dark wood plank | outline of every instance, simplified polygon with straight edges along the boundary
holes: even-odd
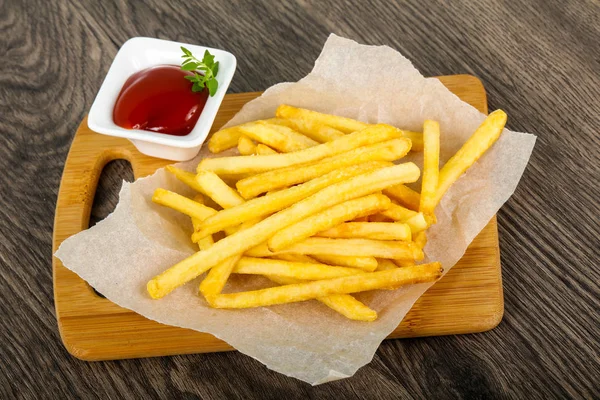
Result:
[[[0,335],[3,365],[0,381],[0,398],[139,397],[236,398],[267,397],[359,398],[364,397],[397,398],[544,397],[600,398],[600,333],[598,313],[600,293],[599,167],[600,163],[600,6],[596,0],[497,2],[493,1],[419,2],[248,2],[82,1],[0,0],[0,264]],[[88,110],[118,47],[129,37],[142,35],[192,42],[225,48],[238,55],[239,68],[230,88],[232,92],[261,90],[277,82],[298,80],[309,71],[329,31],[371,44],[387,44],[404,52],[426,76],[471,73],[481,78],[487,88],[491,110],[501,107],[509,113],[511,129],[534,132],[539,138],[529,166],[516,193],[499,213],[506,314],[499,328],[484,334],[385,341],[371,362],[350,379],[313,387],[270,371],[257,362],[236,352],[95,363],[84,363],[69,356],[61,344],[54,317],[51,275],[51,235],[55,200],[62,169],[73,133]],[[103,190],[119,186],[122,163],[103,179]],[[98,200],[97,215],[105,213],[116,200],[115,191]]]

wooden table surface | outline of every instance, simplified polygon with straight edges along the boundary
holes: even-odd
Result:
[[[286,3],[195,1],[0,0],[0,323],[1,347],[0,398],[302,398],[490,398],[600,398],[600,238],[599,219],[600,111],[600,4],[596,1],[463,1],[363,2],[359,5],[334,1]],[[505,317],[497,328],[483,334],[384,341],[371,362],[351,378],[315,387],[267,370],[262,364],[236,352],[92,363],[76,360],[63,349],[55,321],[51,272],[51,237],[56,197],[63,166],[73,134],[89,108],[119,46],[131,36],[148,36],[225,48],[238,56],[238,69],[230,88],[231,92],[259,91],[281,81],[295,81],[308,73],[330,31],[369,44],[387,44],[404,53],[425,76],[468,73],[480,77],[488,92],[490,110],[502,108],[508,112],[510,129],[538,134],[532,159],[515,194],[498,213],[505,299]],[[101,219],[113,208],[121,178],[132,179],[124,162],[114,162],[105,169],[92,219]]]

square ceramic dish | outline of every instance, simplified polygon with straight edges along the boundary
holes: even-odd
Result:
[[[234,55],[225,51],[201,46],[144,37],[135,37],[125,42],[117,54],[93,103],[88,118],[88,127],[97,133],[129,139],[141,153],[155,157],[178,161],[184,161],[193,158],[199,151],[209,132],[236,68],[236,59]],[[208,99],[202,112],[196,124],[190,133],[184,136],[176,136],[148,131],[122,128],[115,124],[113,120],[113,109],[122,87],[127,79],[133,74],[141,70],[154,66],[167,64],[181,65],[182,45],[194,54],[201,57],[207,49],[215,58],[219,63],[219,70],[216,77],[219,84],[216,94]]]

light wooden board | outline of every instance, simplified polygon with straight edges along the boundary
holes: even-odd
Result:
[[[230,346],[209,334],[160,324],[121,307],[95,294],[88,284],[64,266],[57,258],[53,257],[54,298],[59,329],[64,345],[71,354],[83,360],[105,360],[233,350]],[[420,298],[390,337],[395,338],[482,332],[494,328],[501,320],[504,309],[497,224],[495,216],[472,243],[463,258],[437,283]],[[53,252],[68,237],[88,227],[90,213],[99,177],[105,164],[117,158],[130,161],[136,178],[148,175],[170,162],[141,155],[129,141],[90,132],[85,118],[75,135],[64,169],[56,207],[53,241]],[[440,81],[459,97],[487,114],[487,102],[485,90],[477,78],[468,75],[440,76]],[[247,102],[261,93],[227,94],[213,126],[217,129],[228,120]]]

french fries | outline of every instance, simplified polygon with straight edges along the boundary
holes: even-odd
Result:
[[[276,276],[286,277],[304,280],[313,280],[330,279],[339,277],[355,275],[363,272],[353,268],[334,266],[323,264],[286,261],[263,258],[246,257],[242,257],[233,270],[234,273],[241,274]]]
[[[406,131],[384,124],[372,124],[281,104],[274,118],[250,122],[218,131],[209,139],[209,150],[218,152],[237,146],[241,156],[202,159],[195,174],[170,166],[166,170],[199,193],[193,200],[163,189],[156,189],[152,198],[154,202],[191,216],[194,229],[191,240],[197,243],[200,251],[174,265],[149,281],[146,288],[151,298],[158,299],[207,271],[199,289],[210,305],[217,308],[248,308],[315,299],[348,318],[359,321],[373,321],[378,317],[376,312],[349,294],[376,289],[393,290],[405,284],[436,281],[444,271],[439,263],[416,265],[424,256],[428,227],[436,222],[435,208],[446,191],[498,138],[506,122],[506,114],[500,110],[491,114],[456,154],[440,170],[439,163],[440,146],[439,123],[425,120],[422,133]],[[238,293],[221,294],[231,273],[245,276],[260,275],[280,286]],[[425,151],[421,194],[404,185],[418,181],[420,170],[414,163],[392,164],[406,155],[410,150]],[[217,209],[205,206],[203,194],[213,200]],[[229,182],[237,180],[235,190],[223,180]],[[217,236],[212,234],[224,231],[226,237]]]
[[[238,142],[238,150],[241,155],[251,155],[256,153],[256,145],[251,139],[244,135],[241,135]]]
[[[266,122],[264,124],[271,129],[275,130],[289,138],[294,141],[302,144],[305,148],[312,147],[320,143],[318,142],[287,126],[275,124],[271,124]]]
[[[319,232],[314,236],[333,238],[361,238],[379,240],[392,240],[411,241],[411,230],[409,226],[403,223],[367,222],[347,222]]]
[[[244,200],[237,192],[230,187],[220,178],[215,174],[209,171],[202,171],[196,175],[196,182],[203,192],[219,205],[224,208],[229,208],[243,204]]]
[[[247,199],[255,197],[259,194],[305,182],[340,168],[370,161],[394,161],[403,157],[410,150],[410,143],[407,139],[401,138],[358,148],[333,157],[324,159],[316,163],[273,170],[248,177],[237,182],[236,186],[241,195]]]
[[[440,130],[439,125],[436,121],[426,120],[423,129],[424,153],[424,163],[422,179],[422,185],[419,210],[426,215],[433,214],[436,204],[436,192],[438,185],[439,165]]]
[[[284,209],[305,198],[312,195],[329,186],[353,177],[391,164],[376,162],[370,162],[337,170],[323,176],[294,187],[276,192],[263,197],[253,199],[239,206],[220,211],[215,216],[204,221],[201,226],[201,230],[197,231],[193,236],[194,241],[213,233],[218,232],[228,227],[236,225],[256,217],[262,217]]]
[[[310,147],[297,140],[286,135],[277,130],[272,128],[273,125],[264,124],[264,123],[257,122],[255,123],[250,123],[242,125],[239,129],[250,138],[258,142],[265,144],[274,149],[286,153],[304,149]]]
[[[301,242],[294,244],[283,249],[278,252],[272,252],[266,244],[259,245],[247,251],[247,255],[255,257],[271,257],[281,253],[286,253],[312,255],[335,255],[339,256],[374,257],[400,259],[423,260],[423,255],[422,251],[414,242],[400,241],[383,241],[368,239],[336,239],[317,237],[311,237]]]
[[[262,156],[245,156],[218,158],[210,158],[202,160],[198,166],[198,172],[202,170],[212,171],[219,175],[228,174],[255,173],[312,162],[337,155],[363,146],[402,137],[402,132],[394,127],[379,124],[371,126],[363,130],[347,135],[335,140],[302,150],[286,154],[281,154]]]
[[[324,254],[310,256],[312,258],[325,264],[343,266],[360,269],[364,271],[371,272],[376,269],[378,264],[376,259],[372,256],[364,257],[347,256],[343,255],[343,256]],[[277,257],[281,257],[285,255],[285,254],[278,254]],[[306,256],[299,254],[294,254],[294,256]]]
[[[384,190],[383,193],[392,199],[396,201],[401,205],[414,211],[418,211],[420,204],[420,194],[417,192],[404,185],[398,185],[390,187]]]
[[[294,118],[290,119],[279,119],[279,121],[285,121],[289,124],[288,126],[300,132],[314,140],[321,143],[331,141],[344,136],[344,133],[336,129],[319,122],[307,119],[299,119]]]
[[[269,248],[273,251],[277,251],[285,248],[295,243],[314,235],[319,232],[361,216],[368,215],[384,210],[392,203],[387,197],[380,194],[371,195],[341,203],[328,209],[307,218],[282,230],[273,236],[268,242]]]
[[[505,112],[501,110],[496,110],[490,114],[467,141],[458,151],[455,155],[450,158],[442,168],[439,173],[439,182],[436,194],[435,205],[439,202],[441,198],[451,185],[473,164],[496,142],[502,132],[507,120],[507,116]]]
[[[435,281],[441,277],[443,270],[440,263],[433,263],[415,266],[361,274],[340,278],[281,286],[265,289],[239,293],[227,294],[222,294],[209,299],[212,306],[218,308],[246,308],[264,306],[309,300],[326,295],[346,294],[391,287],[397,287],[409,284],[422,283]]]
[[[193,218],[197,218],[199,220],[203,220],[210,216],[215,215],[217,212],[213,209],[176,193],[166,190],[158,188],[153,194],[152,201],[158,204],[169,207]]]
[[[199,193],[203,193],[203,189],[200,187],[196,181],[196,174],[182,170],[171,165],[166,166],[166,170],[175,176],[179,180]]]

